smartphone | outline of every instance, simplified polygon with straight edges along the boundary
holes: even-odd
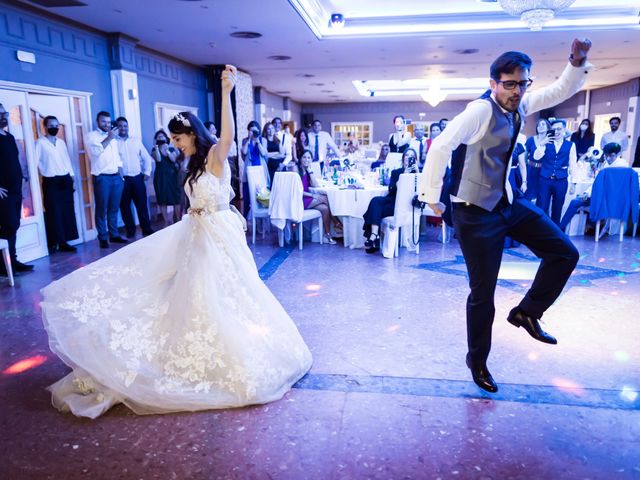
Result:
[[[118,126],[116,121],[112,121],[111,124],[111,128],[114,129],[112,128],[117,128],[117,126]]]
[[[550,138],[555,136],[555,132],[553,130],[549,130],[546,135],[548,136],[546,137],[550,137]]]

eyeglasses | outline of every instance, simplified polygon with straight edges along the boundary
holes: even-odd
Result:
[[[0,112],[0,118],[10,118],[10,113],[8,112]]]
[[[517,86],[521,90],[526,90],[532,85],[533,81],[531,78],[526,80],[520,81],[509,80],[505,81],[499,80],[495,81],[498,83],[502,83],[504,88],[507,90],[514,90]]]

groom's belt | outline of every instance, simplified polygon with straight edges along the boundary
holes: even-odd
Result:
[[[187,213],[193,215],[203,215],[212,214],[217,212],[226,210],[230,210],[229,204],[220,204],[212,207],[208,206],[206,207],[202,207],[198,208],[192,207],[188,209]]]

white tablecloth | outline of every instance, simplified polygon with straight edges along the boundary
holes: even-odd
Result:
[[[361,248],[364,246],[363,227],[364,223],[363,216],[367,209],[371,200],[375,197],[387,195],[388,187],[382,186],[367,187],[364,189],[354,189],[342,188],[331,185],[326,187],[310,187],[311,192],[326,194],[328,198],[330,207],[333,215],[340,217],[343,224],[344,242],[344,247],[355,248]]]

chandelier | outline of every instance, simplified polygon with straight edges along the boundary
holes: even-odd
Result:
[[[505,12],[513,16],[519,16],[524,23],[533,31],[537,31],[541,30],[543,25],[554,18],[556,13],[568,7],[576,1],[574,0],[498,0],[501,6]]]
[[[424,91],[420,94],[423,100],[434,108],[440,103],[446,99],[448,95],[447,92],[443,91],[438,83],[432,82],[430,86],[428,91]]]

